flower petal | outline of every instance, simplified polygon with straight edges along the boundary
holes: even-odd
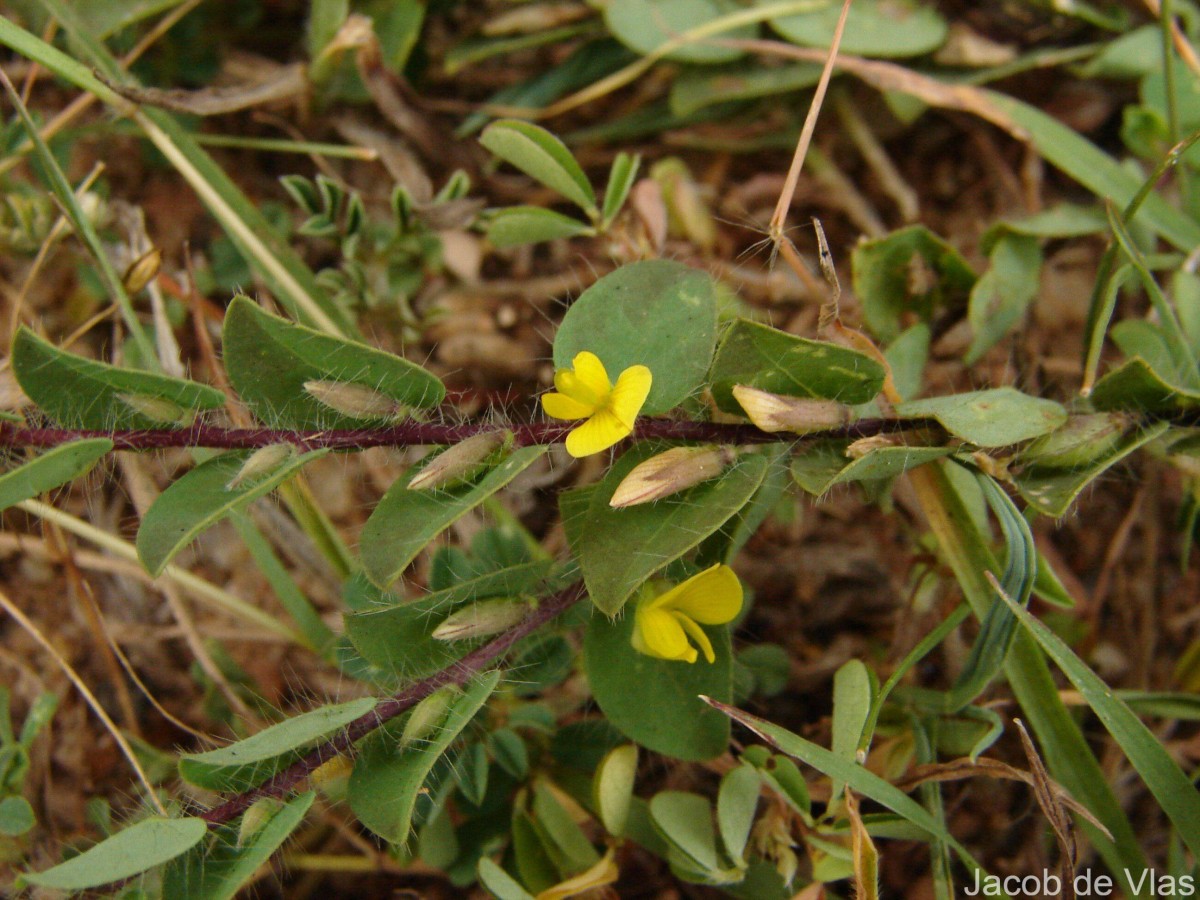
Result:
[[[618,419],[612,412],[602,409],[568,435],[565,448],[572,457],[580,458],[600,452],[612,446],[630,434],[631,428]]]
[[[598,394],[580,380],[572,370],[562,369],[555,372],[554,381],[556,389],[561,393],[588,407],[592,411],[600,407],[608,393]]]
[[[581,384],[593,392],[599,398],[603,399],[612,391],[613,385],[601,360],[594,354],[589,351],[583,351],[575,355],[572,364],[574,373]]]
[[[694,663],[698,656],[697,652],[688,641],[682,626],[676,617],[669,612],[639,607],[636,613],[633,643],[635,649],[644,654],[671,661],[681,660]]]
[[[743,589],[736,575],[728,565],[717,564],[682,583],[662,597],[654,605],[659,608],[672,608],[703,624],[722,624],[730,621],[740,612],[743,602]]]
[[[693,619],[679,612],[667,613],[675,618],[694,643],[699,646],[709,664],[715,663],[715,653],[711,641],[707,635]]]
[[[544,410],[548,416],[558,419],[574,420],[587,418],[593,414],[595,409],[565,394],[552,392],[542,395],[541,400]]]
[[[609,408],[613,410],[614,414],[632,430],[634,422],[648,395],[652,384],[652,374],[650,369],[643,365],[636,365],[623,370],[609,396]]]

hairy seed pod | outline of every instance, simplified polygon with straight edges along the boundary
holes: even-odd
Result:
[[[294,458],[297,452],[295,445],[288,443],[278,443],[259,448],[248,457],[234,476],[226,485],[226,489],[232,491],[273,472],[285,463]]]
[[[147,418],[166,425],[185,426],[191,424],[196,415],[196,410],[183,407],[171,401],[158,397],[142,394],[120,393],[116,395],[119,400],[135,412]]]
[[[278,799],[270,797],[265,797],[256,801],[247,808],[242,817],[237,836],[236,846],[240,848],[266,825],[282,807],[283,803]]]
[[[304,390],[318,402],[341,414],[358,419],[397,418],[407,411],[393,398],[371,388],[357,383],[326,380],[310,380],[303,383]]]
[[[409,490],[426,490],[451,484],[475,474],[481,464],[496,451],[511,445],[513,440],[512,431],[498,430],[475,435],[443,451],[411,479],[408,484]]]
[[[735,385],[732,389],[733,395],[753,423],[762,430],[770,433],[785,432],[804,434],[842,427],[850,423],[853,415],[849,407],[832,400],[793,397],[775,394],[745,385]]]
[[[530,604],[520,600],[508,599],[483,600],[470,605],[448,616],[431,634],[434,639],[446,641],[456,641],[493,635],[504,631],[520,622],[531,609]]]
[[[654,456],[636,466],[618,486],[609,502],[612,508],[622,508],[653,501],[676,493],[717,476],[736,458],[736,451],[730,447],[701,446],[697,447],[676,447]]]
[[[1132,425],[1131,417],[1120,413],[1098,413],[1073,416],[1060,428],[1031,442],[1020,454],[1020,461],[1036,468],[1070,469],[1086,467],[1103,459],[1114,450]]]
[[[434,733],[442,723],[452,701],[462,692],[455,686],[450,685],[442,688],[429,695],[413,708],[406,722],[399,741],[399,747],[403,750],[418,741],[424,740]]]

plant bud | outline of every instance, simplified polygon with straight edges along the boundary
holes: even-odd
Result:
[[[135,412],[147,418],[167,425],[184,426],[191,424],[195,417],[196,411],[162,398],[141,394],[120,393],[116,395],[119,400]]]
[[[456,686],[446,686],[429,695],[414,707],[407,720],[399,741],[399,748],[403,750],[417,741],[426,739],[441,725],[452,701],[460,692]]]
[[[733,395],[751,420],[759,429],[771,433],[784,431],[800,434],[829,430],[847,425],[852,419],[852,413],[849,407],[832,400],[793,397],[774,394],[744,385],[735,385],[732,390]]]
[[[323,787],[339,779],[348,777],[354,769],[354,763],[351,758],[339,754],[328,759],[309,774],[308,778],[311,785],[315,787]]]
[[[304,390],[318,402],[344,415],[357,419],[396,418],[407,411],[395,399],[359,383],[324,380],[310,380],[303,384]]]
[[[296,446],[287,442],[265,446],[253,452],[245,461],[239,470],[226,485],[227,490],[235,490],[272,472],[296,455]]]
[[[409,490],[427,490],[473,475],[479,466],[495,451],[511,445],[514,435],[505,429],[476,435],[448,448],[436,457],[410,480],[408,486]]]
[[[622,508],[652,501],[671,495],[716,476],[736,458],[736,452],[730,447],[701,446],[697,447],[676,447],[652,457],[635,467],[618,486],[609,502],[612,508]]]
[[[240,848],[266,825],[284,805],[280,800],[270,797],[265,797],[258,800],[248,807],[242,817],[237,836],[236,846]]]
[[[488,636],[502,632],[515,625],[527,615],[531,608],[527,602],[510,599],[499,599],[477,602],[448,616],[432,633],[433,638],[445,641],[456,641]]]
[[[1019,454],[1022,462],[1040,468],[1082,468],[1101,460],[1114,450],[1131,425],[1131,419],[1122,413],[1098,413],[1071,417],[1062,427],[1033,441]]]
[[[845,456],[850,459],[857,460],[862,458],[872,451],[889,447],[898,446],[897,442],[892,438],[885,435],[878,435],[855,440],[845,449]]]
[[[153,248],[141,256],[130,265],[122,279],[125,290],[131,295],[137,294],[151,282],[159,273],[162,260],[162,251],[158,248]]]

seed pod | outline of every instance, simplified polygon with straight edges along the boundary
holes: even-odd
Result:
[[[242,847],[248,839],[252,837],[264,827],[282,807],[283,803],[278,799],[270,797],[265,797],[256,801],[248,807],[242,817],[239,827],[236,844],[238,848]]]
[[[850,459],[855,460],[861,459],[869,453],[877,449],[898,446],[898,442],[889,436],[883,435],[876,435],[855,440],[845,449],[845,456]]]
[[[183,407],[171,401],[158,397],[142,394],[120,393],[116,395],[119,400],[137,413],[145,417],[167,425],[184,426],[191,424],[196,415],[196,410]]]
[[[322,787],[342,778],[348,777],[354,769],[354,761],[348,757],[339,754],[328,759],[309,774],[308,779],[310,784],[315,787]]]
[[[1072,416],[1062,427],[1031,442],[1019,455],[1023,463],[1039,468],[1069,469],[1086,467],[1105,458],[1115,449],[1132,424],[1130,417],[1121,413],[1098,413]]]
[[[446,641],[455,641],[487,636],[502,632],[521,621],[532,608],[524,601],[509,599],[495,599],[474,603],[448,616],[432,633],[433,638]]]
[[[610,507],[622,508],[652,501],[671,495],[716,476],[736,458],[736,451],[731,447],[701,446],[697,447],[677,447],[656,455],[636,466],[617,487],[610,500]]]
[[[273,472],[296,455],[297,450],[294,444],[280,443],[262,447],[252,453],[245,461],[239,470],[226,485],[226,489],[232,491]]]
[[[496,451],[511,446],[513,441],[513,433],[504,429],[475,435],[449,448],[436,457],[408,482],[409,490],[426,490],[442,486],[473,476],[484,461]]]
[[[399,747],[403,750],[417,741],[423,740],[433,733],[442,723],[453,699],[461,692],[456,686],[446,686],[429,695],[414,707],[407,720],[399,741]]]
[[[131,295],[137,294],[151,282],[158,274],[161,268],[162,258],[161,249],[154,247],[132,262],[122,279],[126,292]]]
[[[362,384],[327,380],[310,380],[303,383],[304,390],[318,402],[341,414],[358,419],[397,418],[407,411],[393,398]]]
[[[753,423],[762,430],[771,433],[784,431],[801,434],[828,430],[845,426],[852,420],[853,414],[849,407],[832,400],[794,397],[779,395],[744,385],[735,385],[732,389],[733,395]]]

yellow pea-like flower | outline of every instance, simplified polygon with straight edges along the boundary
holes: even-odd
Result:
[[[541,396],[543,408],[549,417],[566,420],[587,420],[570,432],[566,441],[566,449],[573,457],[580,458],[606,450],[632,433],[635,420],[649,393],[652,381],[652,372],[645,365],[634,365],[624,370],[613,385],[601,360],[588,350],[574,356],[571,369],[561,369],[556,372],[554,380],[556,391]]]
[[[736,575],[728,565],[717,564],[657,596],[646,593],[639,600],[636,608],[632,645],[639,652],[661,659],[694,663],[702,651],[707,662],[714,663],[715,656],[711,641],[700,625],[717,625],[729,622],[740,612],[743,602],[743,589]]]

